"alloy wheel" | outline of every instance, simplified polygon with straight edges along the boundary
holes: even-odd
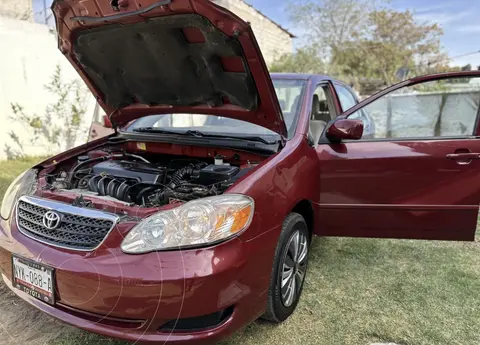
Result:
[[[299,230],[295,230],[291,236],[284,251],[281,275],[281,293],[282,301],[285,307],[290,307],[298,297],[304,280],[307,267],[308,247],[308,240],[306,234],[305,234]]]

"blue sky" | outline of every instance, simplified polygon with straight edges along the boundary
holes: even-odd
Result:
[[[391,0],[391,5],[393,8],[401,10],[410,9],[414,11],[419,19],[423,21],[430,21],[439,23],[442,27],[444,31],[444,36],[442,40],[443,45],[448,54],[452,57],[476,51],[480,51],[480,1],[476,0]],[[286,10],[291,0],[246,0],[246,1],[277,22],[295,34],[301,33],[288,21],[288,14]],[[469,63],[476,67],[480,64],[480,53],[452,60],[452,63],[456,65],[465,65]],[[33,0],[34,9],[37,13],[37,18],[43,18],[43,14],[39,13],[42,9],[43,0]],[[49,4],[52,0],[44,0]]]
[[[444,31],[444,35],[442,40],[442,44],[447,52],[452,57],[476,51],[480,51],[480,1],[472,0],[392,0],[390,6],[396,9],[402,10],[409,9],[415,12],[420,21],[427,21],[436,22],[441,25]],[[288,21],[288,14],[286,10],[289,4],[289,0],[246,0],[252,5],[271,18],[295,34],[300,32]],[[480,64],[480,53],[452,60],[452,64],[464,66],[469,63],[476,67]]]

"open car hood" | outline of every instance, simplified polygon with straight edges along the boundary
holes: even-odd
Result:
[[[277,97],[265,63],[250,25],[229,11],[206,0],[55,0],[51,6],[56,19],[59,49],[73,65],[94,94],[114,125],[120,125],[137,118],[154,114],[186,113],[219,115],[249,122],[265,127],[286,138],[287,131]]]

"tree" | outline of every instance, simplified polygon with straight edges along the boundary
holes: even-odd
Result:
[[[350,41],[354,38],[361,36],[368,30],[368,23],[366,20],[368,13],[376,8],[378,2],[370,0],[308,0],[303,2],[291,4],[289,8],[290,18],[297,28],[303,29],[304,33],[303,37],[307,46],[315,50],[320,57],[327,60],[334,56],[336,51],[342,47],[345,43]]]
[[[49,83],[44,86],[49,92],[56,96],[55,102],[47,105],[43,115],[33,114],[26,113],[24,107],[17,103],[12,103],[11,107],[13,114],[11,117],[12,121],[19,123],[23,126],[31,139],[31,143],[35,146],[43,147],[50,152],[61,151],[73,148],[79,138],[86,135],[87,130],[83,124],[83,119],[87,110],[88,92],[85,86],[77,80],[67,82],[63,81],[61,68],[58,64],[54,73]],[[11,130],[8,134],[11,140],[17,147],[16,149],[9,145],[5,145],[4,151],[9,159],[26,157],[23,151],[25,145],[18,134]]]
[[[373,11],[369,14],[369,31],[359,38],[345,43],[343,47],[335,52],[334,60],[339,67],[340,73],[352,76],[359,75],[372,79],[381,79],[387,86],[413,75],[423,74],[431,67],[430,61],[439,60],[442,55],[440,38],[443,33],[442,29],[436,24],[417,23],[412,12],[407,10],[402,12],[384,9]]]
[[[325,73],[325,65],[321,59],[319,59],[314,49],[308,48],[298,49],[294,54],[285,54],[276,59],[270,66],[270,72],[285,72],[287,71],[293,73],[308,73],[321,74]]]
[[[351,82],[358,88],[390,85],[399,80],[415,75],[431,72],[439,65],[431,61],[445,61],[446,55],[441,51],[440,40],[443,33],[438,24],[419,23],[411,11],[398,11],[385,7],[386,1],[350,0],[307,0],[306,2],[290,5],[291,19],[296,25],[304,30],[305,44],[303,49],[314,54],[323,63],[325,72],[330,75]],[[288,68],[288,64],[279,65]],[[310,61],[315,59],[311,56]]]

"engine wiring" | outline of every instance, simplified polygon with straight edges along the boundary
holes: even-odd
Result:
[[[61,190],[72,190],[84,195],[115,199],[133,205],[144,207],[155,207],[167,204],[188,201],[221,194],[232,185],[240,174],[240,168],[229,164],[216,165],[200,159],[176,158],[164,163],[154,163],[141,156],[124,152],[111,152],[105,155],[91,158],[86,156],[79,157],[78,163],[69,171],[62,171],[58,173],[45,175],[49,183],[47,188]]]

